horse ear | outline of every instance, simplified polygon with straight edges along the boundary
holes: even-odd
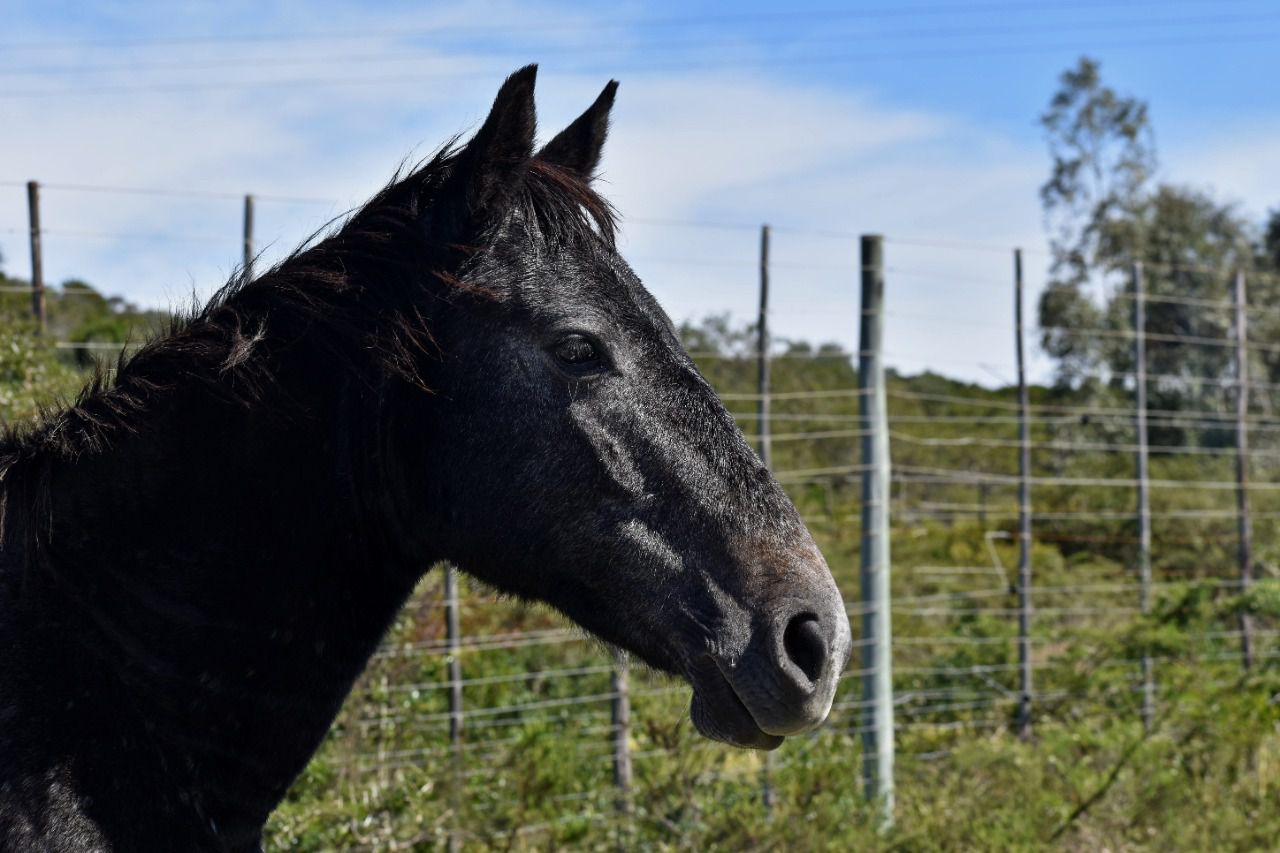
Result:
[[[544,146],[538,154],[537,158],[569,170],[581,178],[590,181],[597,167],[608,131],[609,116],[619,83],[611,79],[596,100],[582,115]]]
[[[470,218],[501,201],[509,194],[523,167],[532,157],[536,123],[534,92],[537,64],[530,64],[518,70],[508,77],[499,90],[488,116],[473,138],[460,153],[451,180],[461,192],[466,215]]]

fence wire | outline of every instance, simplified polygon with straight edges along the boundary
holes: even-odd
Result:
[[[1016,737],[1029,672],[1031,726],[1106,715],[1140,719],[1145,696],[1168,706],[1188,683],[1236,685],[1245,667],[1269,668],[1280,655],[1277,625],[1249,599],[1280,576],[1280,411],[1271,395],[1280,385],[1280,370],[1255,378],[1226,361],[1223,376],[1169,370],[1178,360],[1162,354],[1158,373],[1117,367],[1101,392],[1035,390],[1035,401],[1024,408],[1012,386],[992,387],[891,370],[887,383],[891,540],[893,737],[909,785],[915,763],[945,764],[956,750],[989,737]],[[862,686],[875,669],[857,665],[867,639],[858,640],[826,725],[789,743],[772,763],[694,737],[688,725],[689,689],[642,669],[622,666],[609,651],[543,608],[505,599],[463,581],[457,606],[458,634],[447,636],[441,569],[432,570],[361,678],[311,771],[379,818],[358,829],[368,847],[433,839],[484,841],[563,831],[612,832],[646,818],[632,807],[686,784],[737,791],[762,787],[762,776],[818,766],[846,768],[828,784],[856,788],[871,699]],[[859,444],[876,433],[861,411],[869,392],[857,383],[858,352],[787,350],[785,343],[764,353],[747,348],[692,353],[754,445],[772,448],[773,468],[822,546],[855,624],[878,606],[858,599],[859,485],[869,469]],[[887,318],[947,325],[960,352],[971,339],[1003,328],[1013,351],[1014,322],[921,308],[920,279],[1006,287],[1012,304],[1011,278],[918,271],[934,252],[992,251],[957,241],[887,240],[905,266],[885,266]],[[1280,345],[1244,339],[1229,323],[1216,334],[1168,334],[1141,329],[1043,327],[1037,332],[1242,352],[1263,360]],[[1030,586],[1019,587],[1020,508],[1013,489],[1030,487]],[[1185,392],[1186,406],[1133,407],[1135,381]],[[1234,305],[1224,289],[1221,299],[1147,294],[1152,303],[1228,311]],[[800,278],[826,271],[822,265],[777,264],[775,298]],[[57,348],[111,354],[126,342],[60,339]],[[1252,524],[1251,574],[1240,570],[1241,519]],[[1142,525],[1151,525],[1149,581],[1140,573]],[[74,238],[127,237],[126,233],[54,229],[46,233]],[[1234,270],[1166,270],[1147,264],[1146,275],[1196,271],[1227,282]],[[772,362],[774,388],[755,385],[761,355]],[[492,816],[504,808],[530,822],[494,829]],[[1245,305],[1244,311],[1261,319],[1280,311],[1271,305]],[[67,186],[66,191],[153,192],[126,188]],[[1030,450],[1031,471],[1019,471],[1019,451]],[[1152,473],[1142,477],[1136,459],[1148,455]],[[0,294],[28,295],[26,287],[2,286]],[[407,798],[415,804],[411,816],[393,806]],[[548,774],[551,757],[570,770]],[[1251,436],[1246,448],[1234,440],[1241,428]],[[1031,650],[1029,662],[1017,658],[1020,642]],[[1148,637],[1164,630],[1161,649]],[[1238,475],[1237,460],[1254,478]]]

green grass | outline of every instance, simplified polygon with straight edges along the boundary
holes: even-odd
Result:
[[[1014,486],[923,476],[894,483],[892,537],[897,735],[896,824],[883,834],[861,790],[860,683],[845,679],[829,724],[816,736],[791,739],[770,759],[708,742],[694,733],[687,718],[688,688],[642,671],[631,672],[633,787],[624,804],[613,784],[609,653],[545,609],[501,600],[464,582],[463,637],[506,637],[461,652],[467,714],[463,749],[455,753],[449,742],[440,571],[429,571],[344,707],[324,745],[271,819],[265,841],[270,850],[436,849],[453,836],[469,849],[844,850],[1271,850],[1280,836],[1280,669],[1277,648],[1280,493],[1253,492],[1255,548],[1262,582],[1247,596],[1228,585],[1235,573],[1234,493],[1177,486],[1153,489],[1155,605],[1146,617],[1137,611],[1132,489],[1037,483],[1033,652],[1036,695],[1033,739],[1017,738],[1016,600],[1007,587],[1018,553],[1015,540],[987,537],[1016,531]],[[895,470],[1013,474],[1015,423],[957,420],[1007,414],[1013,394],[925,375],[889,378]],[[776,398],[774,465],[779,472],[846,468],[859,458],[855,430],[856,396]],[[0,418],[28,419],[43,405],[71,395],[84,378],[79,365],[15,321],[0,359]],[[849,599],[856,599],[859,532],[856,474],[783,478]],[[1126,444],[1127,432],[1107,420],[1045,416],[1033,424],[1036,474],[1042,477],[1131,478],[1132,453],[1044,448],[1045,443]],[[846,360],[789,358],[774,364],[775,389],[789,394],[852,388],[857,379]],[[1230,455],[1154,455],[1151,475],[1167,481],[1231,481]],[[750,394],[754,380],[753,361],[707,360],[703,369],[722,394]],[[1151,732],[1141,726],[1140,659],[1156,660],[1157,715]],[[1242,612],[1253,615],[1258,629],[1258,665],[1244,672],[1235,633]],[[1276,482],[1277,457],[1263,452],[1252,466],[1256,483]],[[756,430],[750,399],[728,398],[748,434]],[[1033,400],[1071,408],[1084,401],[1036,387]],[[1254,445],[1273,453],[1276,441],[1264,431]],[[766,772],[774,798],[771,810],[761,802]],[[1129,405],[1118,391],[1110,406]]]

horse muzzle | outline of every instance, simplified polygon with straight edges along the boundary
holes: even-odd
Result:
[[[690,713],[697,729],[707,737],[744,747],[773,749],[787,736],[804,733],[821,725],[830,713],[839,679],[851,653],[851,632],[843,601],[833,584],[805,600],[788,596],[784,607],[773,608],[777,614],[754,632],[743,653],[731,657],[709,652],[691,668],[690,679],[695,689]]]

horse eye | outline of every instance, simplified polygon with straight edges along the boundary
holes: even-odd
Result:
[[[590,341],[581,335],[571,335],[564,339],[555,346],[554,353],[562,363],[575,366],[583,366],[599,360],[596,349]]]

